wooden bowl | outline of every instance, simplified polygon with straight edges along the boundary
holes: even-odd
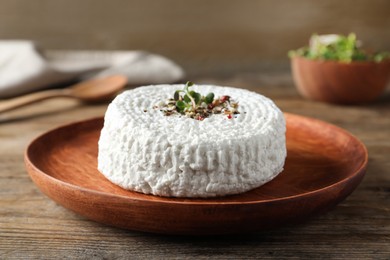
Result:
[[[208,199],[170,198],[143,194],[122,189],[108,181],[97,169],[98,140],[103,123],[103,118],[92,119],[60,127],[44,134],[31,142],[26,151],[25,162],[29,175],[42,192],[58,203],[79,214],[98,222],[127,229],[168,234],[207,235],[252,232],[304,221],[312,216],[327,211],[350,194],[357,186],[364,176],[368,159],[367,150],[361,142],[347,132],[333,125],[313,119],[290,114],[286,114],[287,128],[287,157],[284,171],[270,182],[258,188],[242,194]]]
[[[372,101],[382,94],[390,78],[390,61],[386,61],[378,63],[374,62],[360,62],[344,63],[333,61],[328,61],[312,60],[301,57],[293,57],[291,60],[292,71],[295,84],[300,94],[309,99],[319,101],[341,104],[353,104],[366,103]]]

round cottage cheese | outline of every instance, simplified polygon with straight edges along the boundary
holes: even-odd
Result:
[[[126,189],[149,194],[174,197],[210,197],[241,193],[260,186],[274,178],[282,171],[286,155],[285,122],[283,114],[270,99],[256,93],[241,89],[206,85],[194,85],[192,89],[203,94],[213,92],[216,97],[226,95],[230,96],[239,103],[238,114],[231,119],[222,114],[214,114],[202,121],[197,120],[178,114],[167,116],[153,106],[172,97],[175,90],[183,89],[183,85],[155,85],[136,88],[119,94],[108,107],[99,142],[98,168],[103,175],[112,182]]]

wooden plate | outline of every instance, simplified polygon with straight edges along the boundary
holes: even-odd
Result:
[[[331,208],[350,194],[361,181],[365,173],[368,157],[365,146],[349,133],[333,125],[317,120],[290,114],[285,114],[287,122],[287,142],[288,154],[284,171],[272,181],[258,188],[243,194],[210,199],[189,199],[167,198],[127,191],[109,182],[97,169],[97,143],[103,123],[102,117],[63,126],[45,133],[33,141],[28,147],[25,154],[25,162],[29,174],[41,191],[61,205],[95,221],[127,229],[159,233],[197,235],[251,232],[302,221],[313,215],[321,213]]]

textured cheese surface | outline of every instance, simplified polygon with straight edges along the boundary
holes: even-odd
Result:
[[[206,85],[195,85],[192,89],[205,95],[210,92],[214,92],[215,96],[229,95],[239,103],[239,113],[229,120],[225,114],[212,115],[202,121],[192,119],[178,114],[167,116],[153,106],[172,97],[175,90],[183,89],[183,85],[155,85],[136,88],[119,94],[108,107],[99,142],[98,168],[109,180],[125,189],[162,196],[179,197],[210,197],[241,193],[260,186],[269,181],[282,171],[286,155],[285,121],[282,113],[270,99],[256,93],[241,89]]]

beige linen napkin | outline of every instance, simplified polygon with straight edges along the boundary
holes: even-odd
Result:
[[[40,50],[34,42],[30,41],[15,41],[8,40],[4,41],[0,41],[0,98],[6,98],[46,88],[53,85],[81,78],[102,77],[115,74],[122,74],[127,76],[129,84],[136,85],[168,83],[176,82],[184,77],[184,73],[182,69],[172,61],[162,56],[142,51],[45,51]]]

